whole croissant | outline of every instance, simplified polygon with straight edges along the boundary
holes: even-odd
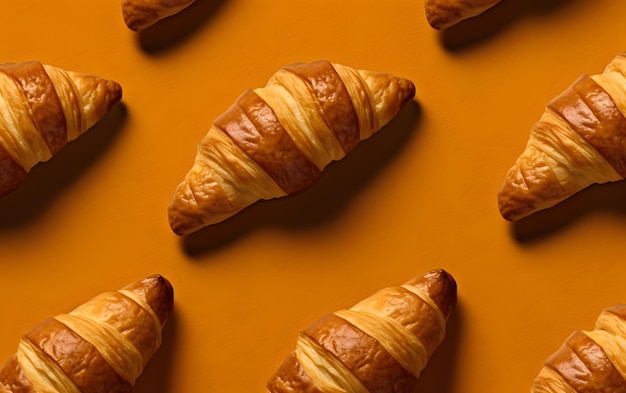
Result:
[[[116,82],[93,75],[66,70],[34,61],[24,63],[0,65],[0,196],[4,196],[14,190],[26,177],[32,167],[51,158],[69,141],[73,140],[89,129],[105,115],[113,105],[121,99],[122,89]]]
[[[456,283],[450,274],[442,270],[436,270],[416,277],[402,285],[383,289],[347,310],[342,310],[326,316],[303,331],[298,338],[296,347],[266,384],[269,393],[375,392],[411,392],[430,357],[445,337],[445,324],[456,303]]]
[[[130,29],[136,31],[144,30],[165,18],[178,13],[189,6],[197,0],[122,0],[121,4],[123,20]]]
[[[549,103],[539,121],[533,125],[528,142],[523,152],[506,175],[498,193],[498,203],[501,214],[505,219],[514,221],[555,205],[592,184],[622,180],[626,174],[626,74],[626,54],[619,54],[611,61],[602,73],[590,76],[584,74],[562,93]]]
[[[501,0],[424,0],[426,19],[433,28],[440,30],[445,29],[457,24],[462,21],[476,16],[484,12],[488,9],[496,5]]]
[[[600,314],[592,331],[577,331],[571,334],[562,346],[546,360],[542,369],[532,384],[532,393],[566,393],[605,392],[618,393],[626,391],[626,305],[617,305],[604,309]]]
[[[88,301],[67,314],[62,314],[41,323],[25,334],[20,341],[17,351],[0,370],[0,392],[6,393],[39,392],[78,393],[103,392],[131,392],[136,380],[142,372],[147,362],[160,346],[162,330],[173,309],[173,288],[163,276],[154,275],[130,284],[120,290],[105,292]]]
[[[199,144],[194,164],[171,198],[168,209],[170,226],[179,235],[188,234],[208,225],[220,222],[259,200],[276,198],[301,192],[309,188],[331,161],[341,159],[362,140],[367,138],[390,121],[415,95],[415,88],[411,81],[383,73],[359,70],[326,61],[292,64],[277,71],[263,88],[245,91],[230,108],[219,117]]]

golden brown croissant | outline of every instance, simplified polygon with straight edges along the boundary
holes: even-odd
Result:
[[[92,392],[130,392],[149,359],[160,346],[162,330],[173,308],[173,290],[169,282],[161,276],[155,275],[130,284],[118,291],[104,292],[70,312],[46,320],[29,331],[21,338],[17,351],[0,370],[0,392],[10,392],[14,393],[31,392],[87,393]]]
[[[626,305],[617,305],[604,309],[600,314],[592,331],[575,331],[557,351],[548,358],[532,385],[532,393],[566,393],[605,392],[618,393],[626,391]]]
[[[424,0],[427,21],[433,28],[441,30],[448,28],[462,21],[478,15],[500,2],[500,0]]]
[[[383,289],[349,309],[336,312],[321,319],[309,327],[300,334],[295,348],[267,383],[267,389],[269,393],[376,392],[412,392],[421,372],[435,350],[444,339],[446,322],[456,303],[456,283],[450,274],[442,270],[435,270],[414,278],[403,285]]]
[[[62,69],[34,61],[24,63],[0,65],[0,196],[6,195],[17,187],[25,178],[33,166],[40,162],[47,161],[54,155],[69,141],[73,140],[89,129],[105,115],[113,105],[121,99],[122,91],[120,85],[113,81],[96,76]]]
[[[533,125],[528,142],[523,152],[506,175],[498,194],[498,204],[502,216],[508,220],[517,220],[555,205],[592,184],[622,180],[626,172],[626,85],[626,54],[620,54],[613,59],[602,73],[590,76],[584,74],[562,93],[549,103],[539,121]]]
[[[123,18],[126,24],[131,30],[140,31],[145,29],[155,24],[165,18],[173,15],[181,11],[191,5],[196,0],[122,0],[121,5]]]
[[[169,204],[169,222],[174,232],[180,235],[188,234],[208,225],[222,221],[261,199],[270,199],[298,193],[310,187],[330,162],[341,159],[362,140],[367,138],[390,121],[415,95],[415,88],[411,81],[383,73],[359,70],[326,61],[292,64],[277,71],[263,88],[245,91],[230,108],[219,117],[199,144],[194,164],[176,190]]]

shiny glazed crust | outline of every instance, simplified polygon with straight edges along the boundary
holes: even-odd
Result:
[[[196,0],[122,0],[121,5],[123,18],[126,24],[131,30],[140,31],[145,29],[153,25],[164,18],[171,16],[181,11],[191,5]]]
[[[0,64],[0,105],[2,109],[0,117],[0,196],[6,195],[16,188],[26,177],[31,168],[38,163],[46,161],[56,154],[67,142],[73,140],[89,129],[106,114],[113,105],[121,99],[122,89],[116,82],[87,74],[65,70],[36,62],[27,62],[16,64]]]
[[[426,19],[432,27],[436,29],[442,30],[452,26],[466,19],[479,15],[500,2],[500,0],[424,0]]]
[[[445,324],[456,303],[456,284],[451,275],[442,270],[436,270],[416,277],[403,285],[383,289],[347,310],[341,310],[322,318],[301,333],[295,348],[267,383],[267,391],[271,393],[330,392],[412,392],[421,372],[432,354],[445,337]]]
[[[596,322],[594,330],[590,331],[577,331],[571,334],[561,347],[547,359],[542,369],[532,384],[532,393],[567,393],[600,392],[622,393],[626,392],[626,320],[626,305],[617,305],[603,310]]]
[[[51,391],[83,393],[96,392],[130,392],[149,359],[160,346],[162,330],[173,309],[173,288],[163,276],[155,275],[130,284],[118,291],[104,292],[67,314],[62,314],[44,321],[25,334],[20,341],[17,351],[0,370],[0,392],[18,393],[23,392]]]
[[[601,74],[582,76],[563,92],[549,103],[539,121],[533,125],[527,145],[515,164],[507,173],[498,193],[498,203],[501,214],[507,220],[514,221],[555,205],[592,184],[622,180],[626,174],[626,120],[626,55],[620,54],[614,58]]]
[[[308,189],[331,161],[340,160],[362,140],[367,138],[390,121],[415,95],[414,85],[408,80],[382,73],[359,70],[326,61],[292,64],[278,70],[270,79],[265,87],[245,91],[230,108],[217,118],[198,146],[195,162],[172,196],[168,208],[170,226],[176,234],[185,235],[227,219],[258,200],[275,198],[298,193]]]

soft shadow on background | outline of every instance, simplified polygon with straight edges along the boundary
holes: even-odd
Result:
[[[115,140],[123,128],[127,115],[127,108],[120,102],[113,107],[103,119],[82,135],[67,144],[54,156],[48,161],[35,165],[21,185],[11,193],[4,197],[0,206],[0,230],[11,230],[17,227],[23,226],[37,219],[55,200],[60,194],[83,174],[100,157]]]
[[[473,45],[488,39],[511,25],[516,21],[534,14],[547,14],[555,11],[560,7],[578,0],[504,0],[502,1],[478,16],[463,21],[458,24],[440,32],[440,38],[443,45],[448,49],[454,51],[467,49]]]
[[[220,223],[209,226],[195,233],[182,238],[182,245],[186,253],[191,256],[197,256],[225,245],[260,226],[272,226],[284,228],[289,231],[302,230],[323,225],[336,218],[357,194],[375,178],[406,144],[407,140],[416,129],[421,116],[421,109],[417,101],[411,101],[394,119],[370,139],[363,141],[342,160],[329,164],[315,184],[309,189],[300,194],[269,200],[259,201],[236,215]]]
[[[455,374],[458,363],[458,349],[463,346],[461,334],[464,330],[463,322],[464,314],[460,301],[453,310],[448,320],[446,327],[446,337],[431,357],[421,374],[413,393],[428,392],[446,393],[456,391],[454,382],[458,382]]]
[[[145,52],[155,55],[175,47],[185,40],[194,35],[208,20],[213,18],[228,0],[198,0],[185,9],[176,14],[162,20],[150,27],[137,33],[137,40],[139,45]]]
[[[137,381],[133,393],[164,393],[172,391],[171,375],[172,366],[176,360],[176,352],[177,340],[179,329],[176,311],[174,311],[168,320],[163,330],[162,343],[160,347],[147,364],[142,374]]]
[[[606,212],[626,218],[626,181],[619,181],[614,183],[592,185],[553,207],[536,213],[516,222],[511,225],[514,238],[521,243],[527,244],[545,239],[565,229],[590,214],[596,214],[600,212]]]

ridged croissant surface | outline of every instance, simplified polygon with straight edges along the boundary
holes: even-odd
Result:
[[[617,305],[603,310],[599,316],[592,331],[575,331],[556,352],[547,359],[542,369],[532,384],[532,393],[575,393],[594,392],[621,393],[626,392],[626,305]]]
[[[17,351],[0,370],[0,392],[7,393],[47,392],[54,393],[131,392],[136,381],[150,358],[160,346],[162,330],[173,308],[173,290],[169,282],[161,276],[155,275],[133,283],[118,291],[105,292],[78,307],[69,313],[56,316],[41,323],[24,335],[19,343]]]
[[[4,196],[14,190],[26,177],[32,167],[51,158],[68,142],[73,140],[89,129],[105,115],[113,105],[121,99],[122,89],[116,82],[93,75],[65,70],[33,61],[24,63],[0,65],[0,196]]]
[[[145,29],[155,24],[165,18],[178,13],[189,6],[197,0],[122,0],[121,5],[123,18],[126,24],[131,30],[140,31]]]
[[[500,0],[424,0],[427,21],[433,28],[441,30],[448,28],[462,21],[478,15],[500,2]]]
[[[326,61],[294,64],[282,68],[273,75],[265,87],[245,91],[230,108],[217,119],[199,144],[194,164],[176,190],[169,204],[169,222],[174,232],[180,235],[188,234],[208,225],[220,222],[259,200],[276,198],[301,192],[310,187],[330,162],[341,159],[362,140],[367,138],[390,121],[415,95],[415,88],[411,81],[383,73],[359,70]]]
[[[436,270],[414,278],[403,285],[383,289],[349,309],[338,311],[323,318],[306,329],[298,337],[296,347],[266,384],[269,393],[314,393],[337,392],[353,393],[384,392],[408,393],[413,391],[414,386],[432,354],[445,337],[445,324],[456,303],[456,283],[450,274],[442,270]]]
[[[611,61],[602,73],[590,76],[584,74],[562,93],[550,102],[538,122],[533,125],[528,142],[523,152],[506,175],[498,194],[498,203],[501,214],[505,219],[514,221],[555,205],[592,184],[622,180],[626,174],[626,72],[626,55],[620,54]]]

